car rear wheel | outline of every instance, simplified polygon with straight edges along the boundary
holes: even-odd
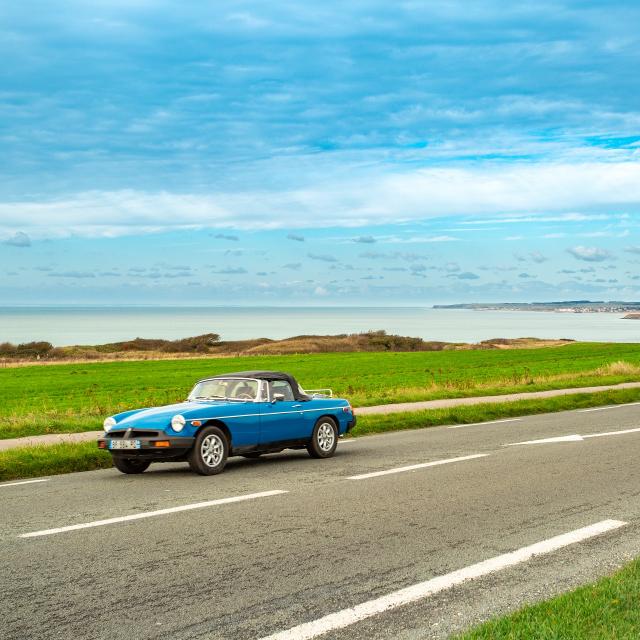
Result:
[[[311,440],[307,446],[307,450],[310,456],[314,458],[327,458],[333,456],[336,450],[338,437],[337,436],[338,430],[335,422],[332,418],[324,417],[317,421],[313,431]]]
[[[120,472],[127,474],[139,474],[144,472],[152,462],[148,460],[118,457],[113,456],[113,464]]]
[[[187,457],[191,469],[197,473],[203,475],[214,475],[223,471],[227,460],[229,447],[227,437],[219,427],[211,426],[203,429],[198,433],[193,447],[190,451]]]

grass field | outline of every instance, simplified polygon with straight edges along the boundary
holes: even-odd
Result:
[[[523,609],[511,615],[490,621],[468,632],[456,637],[456,640],[636,640],[640,637],[640,560],[636,560],[614,575],[555,598]]]
[[[225,372],[250,369],[268,369],[289,371],[297,377],[302,385],[310,388],[331,387],[337,395],[348,397],[356,407],[394,402],[517,392],[616,383],[640,379],[640,344],[592,343],[577,343],[560,347],[533,349],[391,353],[350,353],[228,358],[71,364],[0,369],[0,438],[51,433],[100,429],[104,417],[125,409],[164,404],[184,399],[195,381],[200,378]]]

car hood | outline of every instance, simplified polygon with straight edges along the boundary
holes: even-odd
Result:
[[[189,401],[170,405],[141,409],[120,419],[116,416],[117,424],[114,429],[134,427],[156,428],[163,429],[169,425],[173,416],[180,414],[188,420],[216,416],[222,417],[237,412],[239,406],[252,405],[254,403],[224,402],[226,401],[208,402]]]

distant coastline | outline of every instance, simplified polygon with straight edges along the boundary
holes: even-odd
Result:
[[[626,313],[545,313],[505,308],[497,310],[451,309],[434,309],[426,304],[421,307],[356,307],[216,308],[198,307],[162,308],[0,308],[0,341],[16,344],[46,340],[56,347],[91,345],[129,341],[140,335],[150,339],[176,340],[211,333],[219,334],[222,341],[252,340],[258,337],[279,340],[298,335],[325,335],[356,334],[381,329],[392,335],[419,337],[426,341],[472,343],[495,338],[514,338],[530,336],[546,339],[568,338],[588,342],[640,342],[637,322],[619,322]]]
[[[562,313],[626,313],[625,319],[640,319],[640,302],[601,301],[578,300],[573,301],[536,302],[526,303],[464,303],[448,305],[434,305],[433,309],[465,309],[479,311],[532,311]]]

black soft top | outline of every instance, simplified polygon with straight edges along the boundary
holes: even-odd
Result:
[[[291,386],[294,396],[297,401],[303,401],[310,400],[311,397],[303,393],[300,386],[293,376],[284,372],[268,371],[260,370],[262,371],[244,371],[217,375],[212,377],[212,379],[219,378],[250,378],[270,381],[279,380],[288,382]]]

